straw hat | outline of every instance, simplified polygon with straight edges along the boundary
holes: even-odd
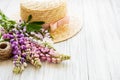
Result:
[[[26,21],[28,16],[31,15],[32,15],[32,21],[44,21],[45,23],[46,24],[50,26],[51,23],[54,23],[62,19],[67,16],[68,16],[67,13],[67,9],[66,0],[21,0],[20,9],[20,14],[19,14],[22,19],[22,20]],[[81,22],[79,17],[77,16],[69,15],[69,23],[65,23],[61,25],[57,26],[57,28],[53,30],[52,31],[52,28],[50,32],[53,38],[53,40],[55,43],[58,42],[66,40],[72,37],[76,34],[81,30]]]

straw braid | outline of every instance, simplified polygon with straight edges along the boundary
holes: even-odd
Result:
[[[66,16],[66,2],[63,2],[65,0],[57,0],[62,2],[58,4],[57,5],[55,4],[57,6],[54,6],[54,1],[53,1],[47,5],[44,4],[44,5],[40,3],[33,2],[32,4],[32,2],[30,3],[31,2],[24,4],[26,3],[21,3],[21,15],[22,19],[26,21],[28,16],[31,15],[33,16],[32,21],[45,21],[47,23],[55,22],[62,18]]]
[[[10,58],[12,54],[11,53],[12,49],[10,43],[8,42],[0,42],[0,60],[4,60]]]

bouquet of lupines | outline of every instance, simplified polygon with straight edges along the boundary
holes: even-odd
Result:
[[[6,41],[10,43],[11,44],[12,52],[11,52],[13,60],[14,66],[13,72],[16,73],[20,73],[26,68],[28,63],[30,63],[37,68],[40,68],[41,66],[41,62],[56,63],[54,64],[63,62],[62,61],[70,59],[70,56],[62,54],[60,54],[54,49],[52,45],[53,43],[52,39],[50,35],[49,31],[41,27],[45,23],[41,21],[39,22],[30,22],[30,21],[32,18],[31,14],[30,16],[29,16],[27,21],[22,21],[20,20],[17,24],[15,21],[9,20],[1,11],[0,13],[0,42],[2,42]]]

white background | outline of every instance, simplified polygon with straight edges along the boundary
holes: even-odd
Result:
[[[71,11],[75,11],[75,13],[79,14],[83,23],[83,28],[81,32],[77,35],[75,37],[63,42],[59,43],[55,45],[58,51],[62,53],[68,54],[72,57],[70,61],[63,62],[62,64],[56,65],[44,63],[41,69],[37,70],[33,67],[31,65],[20,75],[16,75],[12,73],[12,70],[13,66],[12,61],[8,61],[0,62],[0,80],[120,80],[120,0],[69,0],[69,5]],[[19,0],[0,0],[0,9],[9,16],[13,14],[18,11],[19,11]]]

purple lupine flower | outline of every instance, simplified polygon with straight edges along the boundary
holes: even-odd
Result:
[[[13,49],[17,50],[15,51],[19,50],[19,47],[18,46],[13,46]]]
[[[19,42],[18,40],[19,44],[24,44],[24,39],[23,38],[19,38]]]
[[[20,55],[25,58],[27,54],[24,52]]]
[[[14,39],[10,39],[10,43],[12,44],[15,40]]]
[[[20,55],[21,54],[21,50],[14,50],[12,51],[13,55]]]
[[[22,33],[16,29],[15,28],[14,32],[17,36],[18,35]]]
[[[11,45],[13,49],[16,45],[16,43],[15,45],[12,41],[11,44]]]
[[[25,61],[25,59],[23,58],[21,58],[21,62],[24,63]]]
[[[25,68],[27,65],[25,58],[21,57],[20,55],[18,58],[13,59],[14,67],[13,72],[17,74],[22,72]]]
[[[17,55],[17,51],[15,50],[13,50],[12,53],[13,55]]]
[[[3,34],[3,39],[10,39],[10,35],[8,34]]]
[[[15,40],[12,44],[16,46],[18,46],[20,44],[16,41]]]
[[[14,55],[13,58],[14,59],[18,59],[18,55]]]
[[[20,47],[22,50],[26,50],[27,49],[25,45],[21,45]]]
[[[14,59],[13,62],[15,65],[14,71],[17,73],[19,73],[23,71],[26,64],[27,64],[26,61],[30,62],[30,63],[36,67],[41,67],[41,61],[52,63],[59,63],[64,60],[66,60],[70,57],[62,55],[57,55],[57,58],[56,55],[56,50],[52,49],[54,48],[49,47],[44,44],[44,41],[48,41],[47,40],[49,41],[50,37],[50,35],[47,30],[42,29],[40,32],[36,33],[33,34],[34,36],[38,38],[42,41],[43,41],[43,43],[39,44],[36,42],[38,41],[32,40],[34,37],[30,39],[28,36],[31,36],[27,33],[25,33],[26,31],[26,27],[22,28],[20,27],[22,26],[17,26],[17,29],[13,29],[12,32],[14,33],[8,33],[10,34],[5,35],[5,38],[9,38],[10,40],[10,42],[12,46],[12,53],[14,57],[12,58]],[[41,32],[45,34],[43,34],[39,33]],[[13,35],[14,34],[14,37]]]
[[[23,33],[19,33],[18,35],[17,33],[17,38],[25,37],[24,36],[24,34]]]
[[[13,35],[9,35],[9,38],[12,39],[15,37]]]

